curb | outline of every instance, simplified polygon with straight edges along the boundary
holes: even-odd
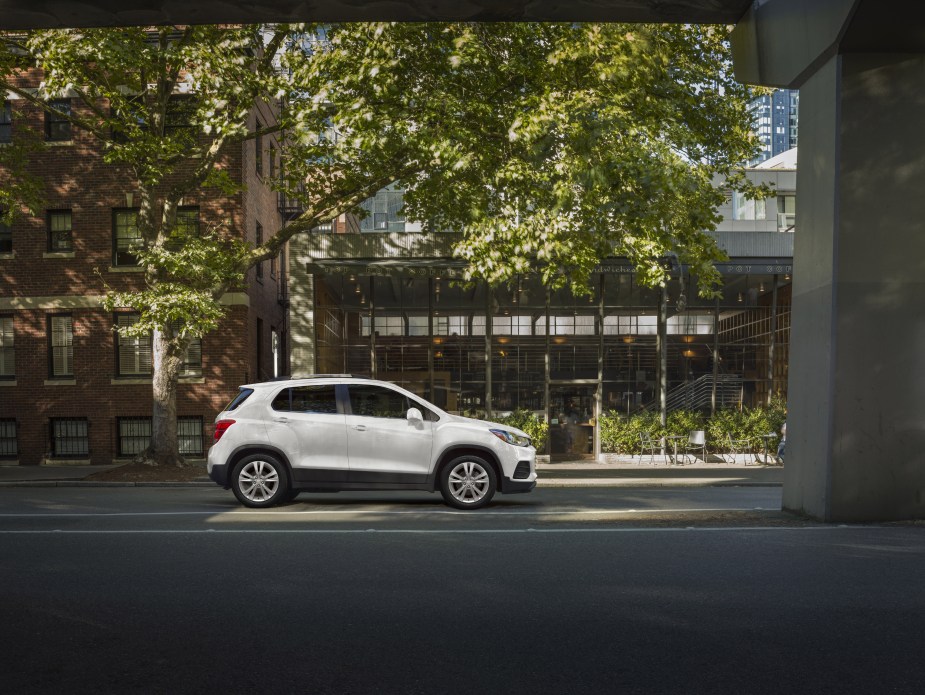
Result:
[[[707,479],[670,479],[666,480],[648,479],[610,479],[604,478],[576,479],[538,479],[537,488],[661,488],[674,487],[678,488],[691,487],[782,487],[782,483],[772,482],[727,481]],[[126,488],[130,487],[147,488],[220,488],[217,484],[210,481],[164,482],[124,482],[102,481],[0,481],[0,488],[22,487],[33,488]]]
[[[174,482],[125,482],[103,481],[8,481],[0,482],[0,488],[11,487],[125,487],[164,487],[171,488],[194,487],[218,487],[215,483],[198,481]]]

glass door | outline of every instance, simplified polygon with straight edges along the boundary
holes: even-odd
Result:
[[[549,417],[550,429],[549,433],[551,459],[560,461],[582,459],[594,459],[594,429],[596,425],[595,400],[596,385],[550,385]]]

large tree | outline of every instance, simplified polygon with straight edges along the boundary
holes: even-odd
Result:
[[[736,189],[747,185],[735,170],[755,149],[745,105],[750,92],[733,80],[726,28],[716,26],[519,24],[380,24],[162,27],[150,29],[45,30],[6,36],[0,55],[0,88],[49,111],[62,94],[78,99],[84,108],[55,114],[98,139],[108,164],[124,168],[140,198],[138,258],[145,272],[142,292],[106,292],[106,305],[138,310],[141,320],[122,331],[153,336],[153,435],[146,459],[157,464],[180,464],[175,428],[177,376],[189,340],[215,329],[224,311],[219,300],[255,263],[275,257],[289,239],[358,206],[386,184],[397,182],[406,189],[406,217],[465,232],[456,254],[468,260],[468,276],[500,284],[526,272],[539,272],[550,286],[569,284],[580,293],[601,257],[620,254],[636,265],[641,281],[655,286],[667,281],[666,255],[675,254],[692,268],[704,292],[712,291],[720,280],[713,264],[723,256],[705,231],[715,227],[722,193],[712,185],[718,175]],[[276,186],[301,203],[304,212],[256,248],[222,229],[178,240],[177,208],[184,196],[205,186],[230,195],[236,192],[222,158],[246,140],[276,132],[282,144],[284,167]],[[7,209],[37,209],[36,183],[24,174],[22,149],[0,151],[0,182]],[[256,103],[282,104],[278,121],[249,131],[248,114]],[[191,128],[175,128],[177,92],[194,95],[181,117]],[[44,79],[36,90],[22,76],[37,67]]]

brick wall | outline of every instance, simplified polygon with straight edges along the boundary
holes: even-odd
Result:
[[[31,170],[42,177],[46,206],[36,217],[21,216],[12,225],[13,253],[0,255],[0,316],[13,316],[16,358],[14,380],[0,380],[0,418],[16,419],[20,465],[42,464],[51,452],[50,418],[87,418],[89,456],[73,457],[96,464],[110,463],[117,451],[117,417],[151,417],[150,379],[119,379],[117,373],[113,316],[99,308],[98,297],[104,293],[104,283],[120,290],[141,286],[141,273],[112,270],[113,208],[131,207],[125,195],[131,194],[136,207],[138,199],[125,169],[105,164],[93,138],[74,129],[71,141],[55,144],[30,159]],[[211,424],[219,410],[232,398],[240,384],[273,375],[270,330],[287,331],[287,311],[278,300],[277,280],[271,277],[269,262],[265,262],[263,283],[257,282],[252,269],[242,290],[248,301],[231,306],[219,329],[202,339],[202,378],[181,380],[177,404],[178,417],[202,417],[204,450],[211,444]],[[245,188],[244,192],[227,198],[206,189],[184,199],[183,205],[199,205],[201,229],[221,225],[253,241],[256,221],[263,225],[265,240],[280,227],[276,196],[255,172],[253,141],[227,152],[223,164]],[[48,316],[67,312],[73,317],[74,379],[49,379]],[[71,209],[73,252],[49,255],[45,209]],[[14,104],[13,137],[23,137],[25,124],[43,133],[44,114],[19,99]],[[256,325],[259,317],[265,326],[261,365],[256,364]],[[260,106],[260,121],[272,123],[272,108]],[[36,74],[25,75],[24,83],[36,83]],[[270,172],[265,158],[264,176]]]

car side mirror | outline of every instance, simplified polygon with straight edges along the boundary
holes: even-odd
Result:
[[[408,409],[406,414],[406,418],[409,422],[414,424],[423,423],[424,418],[422,412],[418,408],[412,407]]]

